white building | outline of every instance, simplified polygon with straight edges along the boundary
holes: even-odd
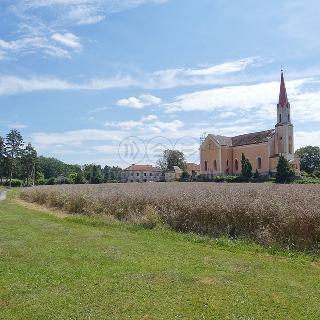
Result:
[[[131,183],[136,182],[156,182],[163,181],[164,177],[160,169],[151,165],[134,165],[134,164],[122,171],[122,182],[127,182]]]

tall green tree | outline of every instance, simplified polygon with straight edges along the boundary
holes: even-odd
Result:
[[[307,146],[301,148],[296,151],[296,153],[300,158],[301,166],[301,170],[302,170],[308,173],[312,173],[317,170],[320,170],[320,147],[316,146]]]
[[[106,165],[103,169],[103,181],[106,182],[119,182],[121,181],[121,177],[122,169],[119,167],[117,167],[113,166],[113,167]]]
[[[157,163],[162,170],[163,171],[173,171],[175,165],[184,171],[186,168],[186,163],[185,158],[183,152],[182,152],[178,150],[169,150],[169,149],[164,151],[161,157],[158,161]]]
[[[245,181],[250,181],[251,177],[252,179],[253,174],[252,170],[252,166],[249,160],[245,156],[243,152],[242,154],[242,158],[241,162],[242,166],[241,173],[241,178]]]
[[[4,138],[0,136],[0,175],[1,183],[5,173],[5,142]]]
[[[22,153],[21,159],[23,178],[25,179],[27,187],[29,185],[30,179],[32,179],[32,183],[34,186],[35,174],[37,159],[37,153],[30,143],[25,147],[25,148]]]
[[[92,165],[90,172],[90,178],[89,182],[92,184],[98,184],[102,182],[103,181],[102,177],[102,173],[101,166],[99,165]]]
[[[9,182],[10,180],[9,186],[11,187],[12,180],[13,176],[13,172],[18,159],[20,158],[22,151],[23,144],[24,144],[22,136],[16,129],[13,129],[7,134],[5,142],[5,148],[7,156],[9,160]]]
[[[293,169],[290,165],[289,161],[282,155],[279,158],[278,164],[277,165],[276,182],[279,183],[287,183],[291,181],[294,177],[295,173]]]

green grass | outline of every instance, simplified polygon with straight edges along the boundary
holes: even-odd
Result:
[[[271,252],[258,246],[239,241],[215,240],[189,234],[180,234],[164,229],[148,230],[107,219],[75,216],[60,218],[47,213],[23,208],[15,203],[14,196],[9,194],[9,198],[0,204],[0,319],[120,319],[279,319],[320,319],[320,264],[318,259],[311,256],[288,252]]]

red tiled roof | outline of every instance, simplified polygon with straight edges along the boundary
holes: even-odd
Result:
[[[188,163],[186,164],[187,170],[188,171],[193,171],[197,172],[200,171],[200,165],[198,164],[192,163]]]
[[[130,166],[124,170],[128,171],[158,171],[158,169],[157,168],[152,166],[153,165],[132,165]]]
[[[286,88],[283,74],[283,70],[281,73],[281,81],[280,88],[279,101],[279,105],[283,107],[286,107],[288,104],[288,100]]]

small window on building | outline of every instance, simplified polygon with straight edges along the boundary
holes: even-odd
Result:
[[[137,173],[136,176],[140,176],[140,173]]]
[[[262,161],[261,157],[258,157],[257,160],[257,168],[260,169],[262,168]]]
[[[150,173],[149,176],[152,176],[154,174]]]
[[[290,114],[288,114],[288,122],[290,122]]]
[[[208,169],[208,164],[206,160],[204,163],[204,170],[207,171]]]
[[[229,165],[229,161],[228,159],[226,165],[227,163],[227,168]]]
[[[214,160],[213,167],[214,165],[214,170],[217,171],[217,160]]]
[[[147,176],[147,173],[144,173],[144,176]]]
[[[134,176],[134,174],[135,173],[131,172],[131,176]]]
[[[235,159],[235,170],[238,171],[239,169],[239,163],[237,159]]]
[[[281,124],[282,120],[282,115],[280,113],[279,117],[279,121]]]

